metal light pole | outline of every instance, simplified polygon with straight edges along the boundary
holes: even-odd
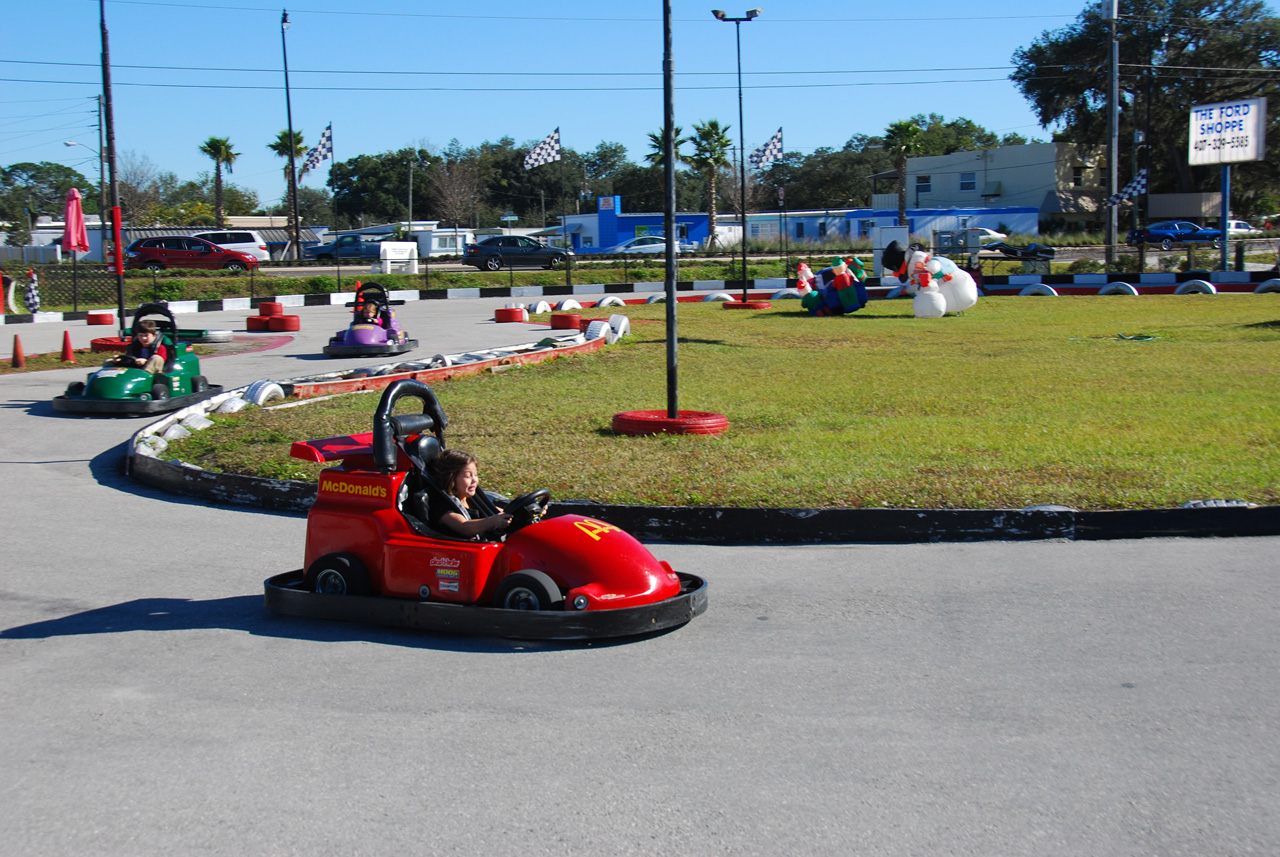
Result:
[[[124,338],[125,320],[125,287],[124,283],[120,201],[116,171],[117,165],[109,48],[109,36],[105,16],[105,0],[99,0],[101,41],[101,60],[103,84],[104,114],[106,129],[106,148],[112,222],[113,262],[116,277],[119,331],[121,338]]]
[[[743,17],[731,17],[721,10],[712,10],[712,14],[717,20],[735,23],[735,32],[737,52],[737,71],[740,141],[739,153],[740,179],[740,205],[742,234],[741,238],[742,256],[743,303],[747,301],[747,228],[745,156],[745,133],[743,115],[743,94],[741,64],[740,23],[756,18],[762,11],[761,7],[748,10]]]
[[[287,10],[283,10],[281,21],[282,53],[286,98],[288,145],[289,178],[287,190],[289,198],[286,202],[291,213],[294,227],[293,242],[293,256],[295,260],[300,258],[300,222],[298,209],[295,141],[292,123],[290,93],[287,57],[287,46],[285,34],[290,24]]]
[[[96,153],[98,157],[99,173],[99,189],[100,193],[99,204],[100,233],[101,251],[104,263],[107,261],[106,256],[107,239],[106,202],[104,155],[101,149],[95,150],[85,144],[72,141],[64,141],[64,145],[70,147],[77,146],[88,148]]]

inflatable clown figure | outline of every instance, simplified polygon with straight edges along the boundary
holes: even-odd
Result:
[[[865,306],[868,296],[863,282],[866,276],[862,263],[854,257],[843,259],[837,257],[832,260],[832,265],[819,272],[814,279],[812,289],[802,297],[802,306],[815,316],[838,315],[855,312]]]
[[[883,266],[898,278],[907,280],[904,292],[913,295],[913,312],[917,318],[938,318],[950,312],[961,312],[976,305],[978,293],[976,284],[971,276],[946,257],[931,255],[918,246],[905,248],[895,240],[885,250],[882,257]]]

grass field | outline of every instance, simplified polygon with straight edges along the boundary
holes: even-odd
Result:
[[[628,307],[633,336],[597,354],[440,384],[435,389],[451,421],[447,442],[477,454],[485,487],[513,494],[545,486],[556,496],[616,503],[803,507],[1004,508],[1055,502],[1086,509],[1168,507],[1193,499],[1229,498],[1280,504],[1280,301],[1249,295],[1124,297],[984,298],[970,312],[938,320],[915,320],[908,301],[874,301],[858,314],[834,318],[809,318],[794,301],[778,301],[768,312],[724,311],[717,303],[679,305],[679,408],[726,413],[731,429],[721,436],[625,438],[609,430],[614,412],[666,408],[664,306]],[[248,410],[171,447],[169,455],[210,468],[285,478],[314,479],[320,468],[287,458],[290,441],[369,430],[376,397],[365,394],[275,412]]]

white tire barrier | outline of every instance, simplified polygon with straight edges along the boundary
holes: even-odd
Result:
[[[801,296],[798,290],[793,288],[786,288],[774,292],[770,297],[771,300],[793,299],[800,299]]]
[[[597,303],[597,307],[603,308],[603,307],[626,306],[625,301],[615,295],[610,295]]]
[[[646,298],[645,303],[650,304],[666,301],[666,295],[663,293],[655,293]]]
[[[729,294],[724,292],[718,292],[716,293],[709,294],[702,299],[702,302],[714,302],[735,301],[735,298]]]
[[[1217,293],[1216,288],[1209,282],[1202,280],[1191,280],[1185,282],[1178,286],[1174,293],[1175,295],[1196,294],[1205,294],[1212,295]]]
[[[609,317],[608,322],[610,326],[615,332],[618,337],[629,335],[631,326],[628,316],[621,314],[614,314]]]
[[[235,413],[241,410],[249,404],[244,398],[233,396],[222,402],[215,410],[216,413],[225,414]]]
[[[432,368],[439,368],[448,367],[453,365],[453,361],[450,356],[442,354],[436,354],[431,359],[428,365]]]
[[[527,305],[527,311],[531,314],[541,314],[551,312],[551,305],[545,301],[538,301]]]
[[[1138,291],[1133,285],[1123,282],[1113,282],[1109,283],[1099,290],[1098,295],[1102,296],[1119,295],[1139,295]]]
[[[228,330],[207,330],[203,338],[203,342],[208,343],[220,343],[231,342],[233,337],[232,331]]]
[[[192,431],[199,431],[214,425],[213,421],[202,414],[194,413],[180,421],[180,424]]]
[[[600,320],[596,320],[589,323],[585,332],[587,340],[589,341],[605,337],[607,332],[612,332],[612,329],[608,322]]]
[[[1042,283],[1038,283],[1029,286],[1023,289],[1019,292],[1019,296],[1058,296],[1058,291],[1047,285]]]
[[[1254,292],[1255,294],[1274,293],[1280,293],[1280,279],[1273,278],[1264,282],[1257,287]]]
[[[564,299],[555,306],[556,311],[564,311],[574,309],[580,309],[581,305],[579,302],[573,299]]]
[[[285,398],[282,387],[276,382],[269,380],[260,380],[250,384],[243,395],[244,399],[250,403],[260,407],[269,401]]]

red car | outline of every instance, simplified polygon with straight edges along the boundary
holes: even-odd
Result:
[[[417,380],[403,379],[387,387],[375,413],[372,433],[294,443],[291,455],[305,460],[342,462],[321,473],[316,500],[309,513],[304,569],[266,580],[266,606],[281,613],[518,638],[579,639],[640,635],[682,625],[707,608],[705,580],[675,571],[618,526],[572,513],[544,519],[550,497],[545,488],[504,503],[514,517],[506,535],[494,541],[466,540],[430,527],[432,504],[447,503],[429,468],[441,449],[447,420],[432,390]],[[422,400],[422,414],[392,415],[397,400],[408,397]],[[503,500],[478,490],[475,500],[481,505]]]
[[[203,239],[187,236],[166,236],[137,239],[128,246],[125,253],[125,267],[132,269],[161,270],[170,268],[181,269],[222,269],[234,271],[243,271],[259,268],[258,260],[250,255],[221,247]]]

